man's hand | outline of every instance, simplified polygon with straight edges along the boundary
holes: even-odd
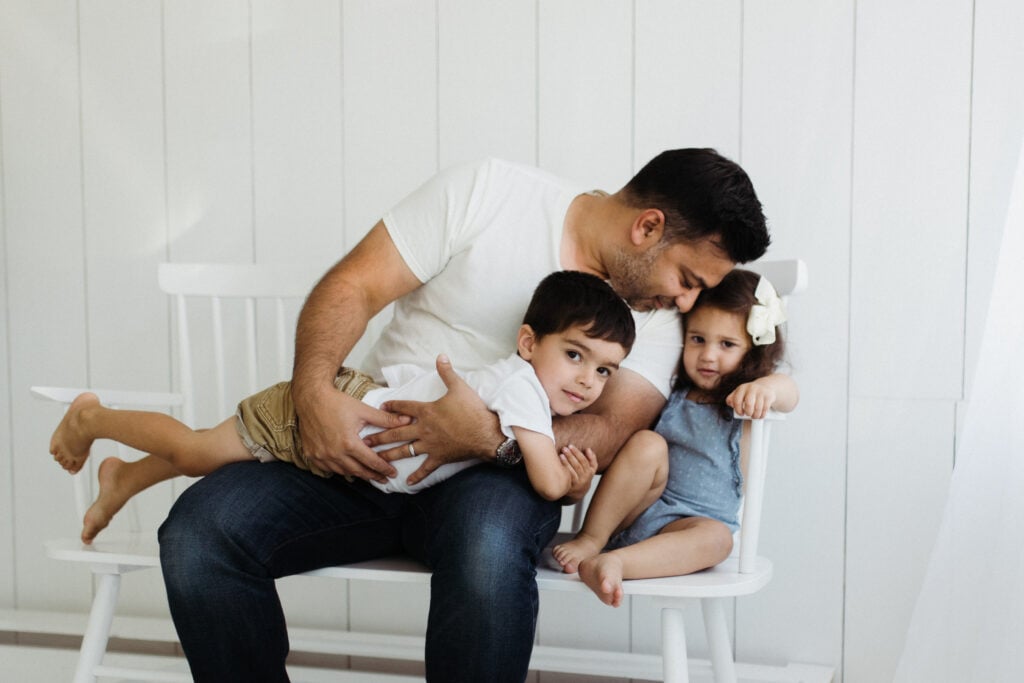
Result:
[[[403,444],[378,453],[389,462],[410,456],[409,443],[417,453],[429,454],[419,469],[408,477],[409,485],[418,483],[442,464],[476,458],[494,458],[494,450],[504,439],[499,429],[497,416],[488,409],[482,399],[454,370],[447,356],[438,356],[436,364],[437,370],[447,389],[447,394],[432,402],[400,400],[389,401],[381,406],[382,410],[409,416],[413,422],[370,435],[364,440],[367,447],[400,442]]]
[[[303,452],[306,457],[322,469],[338,474],[383,482],[389,476],[394,476],[396,472],[393,466],[364,443],[359,437],[359,431],[368,424],[388,429],[408,423],[409,418],[375,409],[331,387],[311,395],[293,394],[299,421]]]
[[[572,475],[572,485],[562,501],[573,504],[583,500],[590,489],[593,478],[597,471],[598,463],[595,453],[589,447],[582,452],[574,445],[570,444],[562,449],[559,455],[562,462],[570,471]]]

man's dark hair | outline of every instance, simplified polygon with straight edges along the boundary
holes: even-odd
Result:
[[[629,307],[607,283],[597,276],[577,271],[557,271],[545,277],[536,288],[522,323],[530,325],[539,339],[547,335],[559,333],[573,326],[580,326],[588,337],[620,344],[629,352],[635,340],[635,323]]]
[[[636,174],[622,190],[622,197],[631,207],[641,209],[656,208],[664,213],[666,222],[663,240],[672,243],[710,238],[725,251],[733,262],[744,263],[755,260],[764,254],[770,242],[770,238],[761,206],[748,175],[740,166],[711,149],[681,149],[666,151],[655,157]]]

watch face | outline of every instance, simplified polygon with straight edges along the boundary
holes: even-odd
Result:
[[[522,454],[515,440],[510,438],[501,444],[496,451],[496,459],[498,463],[507,466],[515,466],[522,460]]]

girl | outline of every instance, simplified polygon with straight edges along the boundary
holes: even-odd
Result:
[[[555,546],[552,553],[567,574],[578,571],[581,578],[604,603],[618,607],[623,597],[622,580],[687,574],[717,565],[731,553],[742,491],[742,467],[749,437],[749,421],[733,419],[733,413],[759,419],[770,409],[787,413],[796,406],[799,391],[789,376],[773,373],[782,358],[785,343],[775,328],[786,320],[781,301],[769,282],[751,271],[733,270],[715,288],[703,291],[684,321],[684,346],[673,391],[654,430],[638,432],[628,441],[602,477],[580,532],[571,541]]]

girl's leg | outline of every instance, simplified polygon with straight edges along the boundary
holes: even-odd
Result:
[[[196,431],[170,416],[162,413],[142,411],[116,410],[102,406],[94,394],[83,394],[73,401],[51,440],[51,452],[59,463],[70,472],[77,472],[86,461],[93,441],[100,438],[108,438],[144,452],[150,453],[169,462],[178,472],[192,476],[205,475],[226,464],[251,459],[251,455],[237,435],[233,417],[208,430]]]
[[[603,476],[588,510],[582,528],[573,540],[555,546],[551,552],[566,573],[575,573],[584,559],[597,555],[604,548],[612,534],[630,524],[660,496],[666,484],[668,475],[668,453],[666,441],[654,431],[645,431],[635,433],[621,449]]]
[[[583,561],[579,567],[580,577],[604,603],[618,607],[623,597],[622,579],[650,578],[688,574],[717,565],[728,557],[733,545],[732,534],[727,526],[720,521],[699,517],[690,517],[677,520],[667,525],[657,535],[633,545],[603,553]]]
[[[150,455],[136,461],[125,461],[116,457],[107,457],[100,465],[98,471],[99,495],[84,515],[81,539],[86,544],[91,543],[99,532],[109,524],[112,518],[132,496],[153,485],[179,475],[178,470],[167,461]]]

